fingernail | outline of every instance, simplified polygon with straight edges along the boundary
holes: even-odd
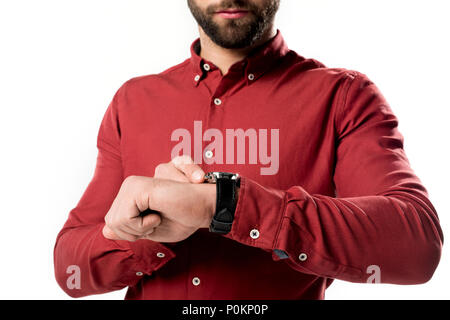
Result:
[[[192,179],[198,180],[202,180],[203,178],[203,173],[200,171],[195,171],[192,176],[194,178]]]

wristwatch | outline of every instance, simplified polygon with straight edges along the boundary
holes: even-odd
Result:
[[[215,183],[217,192],[216,209],[209,228],[209,231],[215,233],[226,234],[230,232],[234,218],[234,215],[237,203],[236,190],[240,183],[240,177],[238,174],[223,172],[210,172],[205,175],[205,182],[210,183]]]

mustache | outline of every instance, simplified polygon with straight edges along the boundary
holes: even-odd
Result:
[[[256,7],[247,1],[239,0],[225,0],[220,3],[221,4],[213,5],[209,6],[206,10],[207,15],[208,14],[213,14],[218,11],[221,11],[229,9],[236,9],[245,10],[251,12],[256,11],[258,7]]]

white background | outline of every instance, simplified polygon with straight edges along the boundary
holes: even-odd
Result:
[[[189,58],[189,46],[198,35],[195,21],[191,16],[185,0],[156,1],[142,0],[53,0],[0,0],[0,133],[1,158],[0,206],[1,218],[0,299],[69,299],[57,285],[53,273],[53,246],[57,234],[92,177],[96,159],[96,138],[101,119],[113,95],[122,83],[134,76],[160,72]],[[450,62],[448,1],[432,0],[428,1],[283,0],[277,19],[277,25],[291,49],[306,57],[315,58],[330,67],[343,67],[363,72],[377,84],[399,119],[399,128],[405,139],[405,149],[412,167],[425,185],[440,217],[444,234],[449,225],[448,162]],[[449,265],[448,247],[444,246],[441,262],[432,280],[423,285],[410,286],[358,284],[336,281],[326,293],[326,299],[448,299]],[[123,299],[125,290],[117,292],[85,299]]]

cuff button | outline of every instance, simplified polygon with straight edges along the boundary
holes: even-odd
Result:
[[[307,258],[307,254],[303,253],[302,252],[299,256],[299,260],[302,261],[306,261],[308,257]]]
[[[255,229],[254,229],[250,231],[250,236],[252,239],[256,239],[259,238],[260,232],[259,234],[259,230]]]
[[[198,277],[194,277],[192,280],[193,285],[198,286],[200,283],[200,279]]]

